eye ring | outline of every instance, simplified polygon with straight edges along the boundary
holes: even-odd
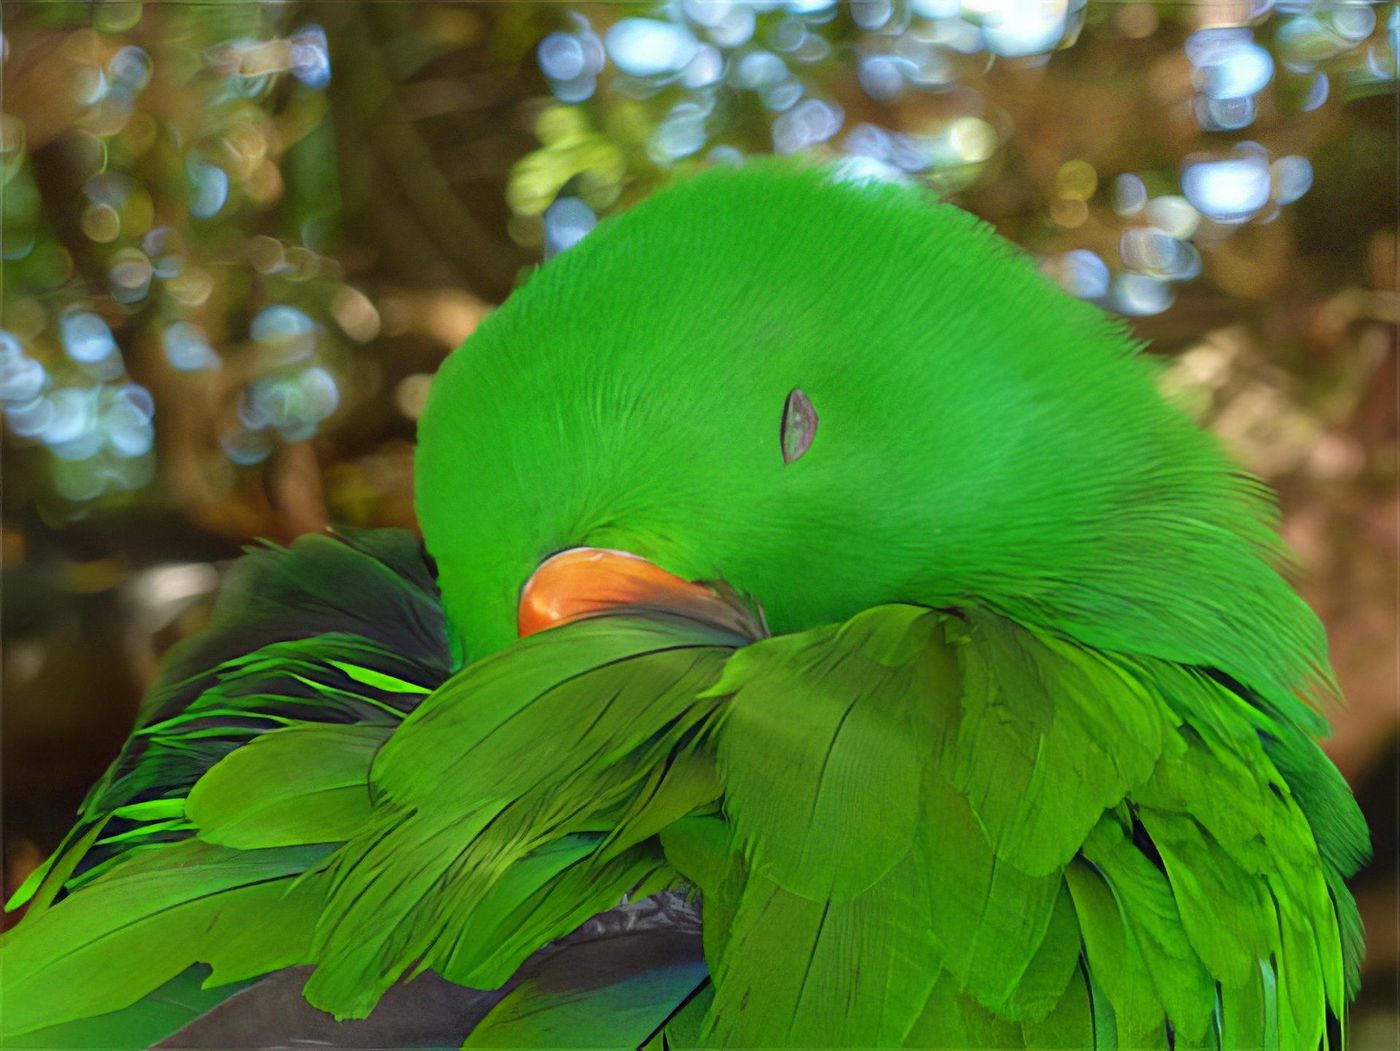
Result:
[[[818,415],[809,397],[799,388],[793,388],[789,393],[785,402],[780,431],[780,445],[784,465],[790,465],[802,457],[808,450],[814,438],[819,420]]]

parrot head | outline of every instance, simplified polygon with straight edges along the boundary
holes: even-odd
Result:
[[[621,601],[706,608],[722,620],[741,595],[778,634],[831,623],[883,602],[985,607],[1086,644],[1216,667],[1265,692],[1326,677],[1322,632],[1273,567],[1279,557],[1268,496],[1155,390],[1153,369],[1118,322],[1066,295],[980,220],[913,187],[846,180],[832,169],[772,161],[699,174],[613,218],[539,270],[442,365],[420,425],[415,488],[420,521],[461,659],[484,658],[524,634]],[[1260,631],[1290,640],[1289,648],[1259,642]]]

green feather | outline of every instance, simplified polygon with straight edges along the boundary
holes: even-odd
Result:
[[[262,548],[237,563],[208,629],[176,649],[141,709],[136,733],[85,802],[78,826],[9,905],[14,909],[30,895],[28,915],[4,940],[6,1027],[45,1025],[124,1007],[198,959],[216,964],[212,981],[225,983],[304,959],[321,894],[315,880],[294,880],[329,848],[237,851],[185,840],[194,832],[185,797],[196,784],[194,813],[209,822],[208,834],[242,847],[331,842],[349,836],[369,811],[366,778],[373,747],[447,672],[446,644],[435,590],[415,537],[393,530],[338,538],[305,537],[287,550]],[[360,719],[362,726],[325,726]],[[259,738],[271,728],[276,744]],[[321,792],[338,776],[340,788]]]
[[[938,616],[907,606],[871,610],[840,627],[762,641],[735,653],[712,693],[727,698],[717,751],[725,794],[725,810],[752,868],[796,895],[813,900],[847,900],[870,888],[912,851],[920,811],[921,743],[913,725],[918,709],[909,703],[907,669],[885,666],[869,651],[883,633],[909,634],[920,619],[936,623]]]
[[[946,975],[937,981],[926,999],[920,1014],[902,1046],[918,1049],[961,1049],[965,1051],[987,1051],[1024,1047],[1024,1036],[1019,1026],[986,1010],[971,997],[959,992],[955,980]]]
[[[54,851],[20,886],[5,905],[6,911],[14,911],[28,904],[27,917],[36,917],[48,907],[73,875],[74,871],[103,833],[108,821],[104,816],[87,827],[79,825],[71,831]]]
[[[887,1024],[857,1012],[845,1022],[826,1012],[828,1003],[858,1001],[854,980],[823,969],[848,906],[869,909],[861,923],[878,933],[882,900],[934,936],[911,965],[883,993],[884,1009],[899,1014],[914,990],[937,973],[996,1017],[1033,1022],[1048,1017],[1064,999],[1083,940],[1098,1015],[1112,1018],[1113,1042],[1164,1048],[1169,1028],[1184,1045],[1214,1045],[1217,980],[1227,1000],[1264,959],[1278,956],[1292,1011],[1277,1024],[1307,1042],[1341,978],[1338,923],[1310,827],[1260,748],[1249,711],[1223,697],[1205,720],[1193,709],[1225,688],[1189,671],[1096,654],[981,615],[961,618],[904,607],[882,607],[841,626],[762,642],[738,652],[710,692],[727,706],[716,735],[726,819],[690,817],[662,834],[669,860],[706,895],[706,948],[715,967],[716,997],[708,1032],[717,1043],[790,1044],[822,1032],[839,1043]],[[869,738],[851,752],[890,760],[879,776],[841,754],[848,734]],[[915,951],[875,937],[860,966],[882,968],[888,952]],[[1036,876],[1017,865],[1031,858],[1038,869],[1062,855],[1071,863]],[[904,753],[920,776],[913,791],[900,779]],[[907,873],[897,895],[886,883],[894,870]],[[910,800],[916,836],[905,840]],[[918,1030],[928,1035],[938,1023],[925,1017]],[[1202,733],[1178,720],[1194,716]]]
[[[738,905],[748,875],[742,852],[734,849],[732,829],[722,817],[707,815],[695,815],[678,820],[662,830],[659,839],[669,862],[691,882],[702,890],[706,907],[716,904]]]
[[[1354,998],[1360,986],[1360,970],[1365,951],[1365,933],[1357,903],[1341,876],[1334,871],[1328,872],[1327,881],[1329,890],[1338,920],[1344,964],[1345,993],[1348,1000]]]
[[[961,988],[971,994],[985,1007],[1014,1018],[1029,1018],[1049,1011],[1060,998],[1079,953],[1078,927],[1071,932],[1057,928],[1053,939],[1049,938],[1052,919],[1061,895],[1062,875],[1030,876],[994,853],[983,829],[966,800],[930,765],[925,775],[921,793],[923,804],[919,861],[930,882],[929,908],[932,930],[943,949],[943,963]],[[1043,945],[1047,958],[1035,960]]]
[[[1283,1047],[1315,1048],[1319,1046],[1325,1031],[1327,1001],[1324,992],[1324,966],[1317,953],[1318,938],[1305,914],[1300,914],[1292,903],[1276,894],[1274,898],[1279,925],[1279,950],[1274,961],[1279,987],[1279,1040]],[[1334,932],[1328,944],[1335,949],[1338,943]]]
[[[127,1007],[197,962],[211,963],[210,986],[233,982],[305,960],[316,905],[312,888],[293,888],[291,878],[314,866],[326,852],[323,848],[239,852],[189,841],[136,856],[6,935],[0,945],[5,1010],[0,1031],[6,1038],[34,1029]]]
[[[1241,707],[1223,687],[1198,680],[1196,685],[1216,702],[1216,712],[1203,718],[1204,700],[1194,700],[1185,707],[1193,721],[1181,734],[1188,747],[1161,763],[1150,782],[1137,793],[1145,826],[1157,844],[1182,907],[1182,917],[1199,955],[1226,986],[1237,985],[1257,962],[1271,957],[1289,1009],[1280,1019],[1282,1041],[1312,1047],[1322,1038],[1327,1007],[1340,1014],[1347,984],[1342,931],[1346,913],[1340,914],[1329,888],[1329,866],[1311,824],[1294,798],[1289,782],[1272,763],[1256,735],[1231,733],[1221,722],[1223,713]],[[1169,819],[1163,826],[1162,809],[1190,816],[1191,820]],[[1220,884],[1197,899],[1196,887],[1213,880]],[[1231,936],[1247,943],[1225,949]],[[1179,697],[1190,696],[1178,680]]]
[[[190,835],[190,828],[181,822],[187,793],[218,761],[264,733],[305,724],[359,722],[390,728],[448,673],[447,646],[435,589],[416,537],[396,529],[337,536],[307,536],[288,549],[266,547],[253,550],[234,566],[208,628],[172,651],[153,690],[143,699],[134,734],[83,804],[76,827],[6,905],[13,910],[28,902],[33,918],[53,901],[110,870],[126,856]],[[280,776],[233,788],[275,793]],[[344,837],[343,826],[320,833],[330,840]],[[364,611],[377,610],[389,619],[381,624]]]
[[[432,693],[430,689],[417,683],[407,681],[401,678],[383,673],[367,667],[336,660],[328,660],[327,663],[343,672],[355,682],[386,693],[414,694],[425,695]]]
[[[1142,806],[1136,811],[1161,856],[1191,945],[1214,977],[1230,988],[1248,980],[1259,959],[1268,959],[1277,942],[1273,906],[1264,883],[1243,870],[1193,818]]]
[[[968,799],[987,831],[995,852],[1031,874],[1055,872],[1070,859],[1104,810],[1118,804],[1131,789],[1148,778],[1162,749],[1169,718],[1160,700],[1098,654],[991,617],[975,616],[965,634],[954,638],[962,680],[958,731],[943,742],[949,776]]]
[[[317,725],[310,724],[269,732],[227,755],[197,782],[189,794],[185,809],[203,841],[245,850],[258,848],[345,841],[361,829],[370,816],[369,773],[374,754],[389,736],[390,727]]]
[[[1045,935],[1002,1012],[1009,1017],[1023,1019],[1023,1029],[1030,1034],[1041,1021],[1050,1021],[1054,1015],[1065,1016],[1054,1025],[1068,1024],[1069,1019],[1087,1020],[1088,1016],[1067,1005],[1066,998],[1071,996],[1082,952],[1082,937],[1069,888],[1062,882]],[[1080,1006],[1086,1008],[1087,998]]]
[[[117,807],[112,813],[113,818],[135,821],[160,821],[170,819],[183,819],[186,815],[185,800],[178,798],[167,798],[150,800]]]
[[[716,994],[705,1029],[706,1040],[728,1047],[864,1047],[897,1045],[916,1019],[937,974],[937,947],[928,930],[924,889],[914,865],[907,860],[860,894],[842,901],[805,899],[760,876],[749,878],[723,948],[712,964]]]
[[[1125,1033],[1165,1024],[1165,1014],[1151,976],[1135,938],[1121,915],[1110,886],[1096,868],[1087,862],[1077,860],[1066,869],[1066,881],[1074,901],[1084,941],[1085,958],[1096,983],[1112,1005],[1118,1028]]]
[[[450,980],[487,988],[504,984],[522,960],[540,946],[579,927],[591,917],[614,907],[625,898],[643,898],[675,881],[675,875],[653,851],[639,848],[601,863],[589,854],[534,886],[528,896],[518,896],[514,868],[484,896],[483,904],[464,917],[463,923],[434,959],[433,967]],[[443,920],[445,926],[456,926],[451,915]],[[502,900],[514,903],[509,910],[502,906]]]
[[[1155,991],[1154,1017],[1157,1003],[1163,1006],[1176,1034],[1185,1040],[1202,1040],[1211,1021],[1215,1002],[1214,980],[1201,962],[1185,934],[1176,902],[1166,877],[1132,844],[1118,820],[1107,816],[1094,828],[1082,854],[1108,885],[1114,900],[1109,913],[1117,912],[1125,943],[1135,946]],[[1114,996],[1116,1011],[1127,1013]],[[1103,980],[1113,994],[1107,973]]]
[[[1279,1040],[1276,1016],[1275,978],[1271,965],[1265,961],[1259,961],[1246,976],[1244,980],[1223,991],[1221,999],[1221,1047],[1231,1049],[1263,1049],[1267,1051],[1278,1051]]]
[[[575,946],[565,954],[548,961],[508,993],[471,1032],[463,1049],[512,1048],[602,1049],[633,1051],[666,1027],[667,1023],[707,979],[705,964],[690,940],[677,945],[675,939],[653,934],[637,934]]]
[[[921,783],[929,736],[920,732],[921,710],[910,698],[910,682],[948,670],[931,644],[942,617],[916,607],[896,606],[870,610],[838,628],[757,643],[732,657],[712,694],[725,698],[725,716],[717,732],[720,772],[733,839],[725,854],[743,853],[749,871],[714,963],[717,993],[706,1028],[712,1040],[730,1046],[840,1045],[899,1042],[914,1022],[938,974],[939,949],[931,917],[933,894],[914,846],[923,815]]]
[[[691,814],[708,808],[715,809],[722,790],[718,777],[714,758],[707,749],[702,751],[697,738],[695,743],[675,753],[668,763],[656,766],[632,804],[616,820],[616,824],[598,850],[598,861],[604,861],[660,833]]]
[[[702,1037],[703,1023],[713,1004],[714,988],[713,983],[705,983],[681,1008],[669,1021],[663,1029],[642,1051],[699,1051],[707,1046]]]
[[[513,867],[558,838],[615,826],[646,795],[649,775],[676,755],[718,703],[698,697],[717,675],[721,661],[739,640],[682,618],[602,617],[570,624],[522,640],[519,647],[468,668],[425,701],[381,750],[372,768],[373,818],[336,856],[328,905],[319,920],[315,948],[319,966],[307,986],[308,999],[340,1016],[361,1016],[409,966],[436,968],[458,981],[500,983],[529,952],[607,907],[664,864],[655,850],[637,846],[610,861],[584,859],[554,874],[570,891],[553,895],[546,885],[507,950],[474,932],[477,910]]]
[[[1113,1007],[1107,994],[1098,981],[1092,970],[1086,963],[1083,970],[1088,986],[1091,1007],[1094,1051],[1117,1051],[1120,1046],[1118,1026]]]
[[[1026,1048],[1036,1051],[1063,1051],[1068,1048],[1095,1048],[1094,1011],[1083,969],[1076,956],[1066,988],[1052,1011],[1042,1019],[1022,1022],[1022,1030]],[[1060,894],[1072,917],[1073,903],[1067,889]]]
[[[209,968],[201,966],[187,969],[129,1007],[27,1032],[4,1045],[17,1051],[144,1051],[169,1036],[244,987],[244,983],[233,983],[211,988],[202,988]]]
[[[708,815],[697,815],[681,819],[663,830],[659,839],[667,859],[689,884],[699,889],[703,920],[702,935],[706,959],[712,961],[720,959],[748,878],[748,867],[741,852],[734,848],[731,827],[722,817]]]

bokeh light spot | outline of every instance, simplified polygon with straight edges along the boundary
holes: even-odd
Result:
[[[1071,200],[1086,201],[1092,197],[1096,190],[1098,178],[1095,169],[1087,161],[1076,159],[1067,162],[1060,167],[1055,178],[1055,190],[1060,197]]]
[[[1292,203],[1302,197],[1310,189],[1313,179],[1313,167],[1306,157],[1290,155],[1278,159],[1271,165],[1270,172],[1273,189],[1272,196],[1274,201],[1280,205]]]
[[[162,335],[162,345],[167,359],[173,367],[182,371],[196,371],[219,366],[220,360],[210,344],[207,336],[202,328],[190,322],[180,321],[167,326]]]
[[[1239,148],[1233,157],[1219,160],[1199,161],[1189,164],[1181,179],[1184,196],[1201,213],[1220,223],[1237,223],[1245,221],[1267,204],[1270,198],[1270,175],[1266,156],[1258,146],[1251,149]]]
[[[101,361],[117,352],[116,342],[109,327],[103,319],[94,313],[83,311],[67,311],[59,317],[60,339],[68,355],[75,361],[82,363],[93,363]]]
[[[1170,283],[1148,275],[1132,273],[1122,273],[1114,281],[1112,287],[1112,304],[1119,312],[1131,316],[1148,316],[1158,314],[1169,308],[1175,298]]]
[[[312,89],[323,89],[331,80],[331,68],[328,43],[324,28],[313,24],[298,30],[288,40],[290,70],[295,78]]]
[[[597,216],[587,204],[575,197],[560,197],[545,212],[545,249],[547,258],[567,249],[583,239],[597,225]]]
[[[693,34],[683,26],[642,18],[629,18],[620,21],[610,28],[604,40],[607,53],[620,70],[633,76],[646,77],[679,72],[692,60],[699,45]]]

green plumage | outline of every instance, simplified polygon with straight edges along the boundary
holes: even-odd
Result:
[[[774,163],[702,175],[609,222],[531,279],[441,370],[421,429],[417,502],[433,567],[410,536],[392,531],[310,538],[245,559],[210,630],[175,653],[126,750],[87,801],[72,836],[17,897],[31,912],[3,941],[3,1036],[119,1010],[134,1043],[181,1024],[161,988],[212,967],[210,986],[308,963],[307,1000],[340,1018],[369,1015],[389,988],[426,970],[471,988],[512,987],[464,1039],[471,1046],[1315,1049],[1356,989],[1361,930],[1345,881],[1366,854],[1366,832],[1345,785],[1315,744],[1330,678],[1319,624],[1283,580],[1267,497],[1153,390],[1151,372],[1116,325],[1060,293],[973,218],[902,187],[844,183],[827,172]],[[762,610],[772,633],[745,634],[657,604],[618,607],[517,640],[520,586],[547,555],[579,545],[625,549],[685,578],[721,581]],[[595,915],[666,889],[699,899],[702,937],[675,928],[559,942]],[[795,461],[778,428],[791,390],[803,390],[820,420],[810,447]]]
[[[317,972],[307,985],[308,998],[341,1017],[367,1013],[384,989],[411,967],[430,968],[462,984],[492,987],[503,983],[533,949],[569,931],[661,872],[660,887],[680,879],[645,841],[620,852],[605,852],[609,833],[631,839],[625,824],[647,775],[668,761],[716,706],[696,699],[740,639],[701,631],[695,624],[601,618],[526,639],[518,651],[474,664],[432,695],[381,750],[371,773],[378,804],[374,816],[335,858],[329,899],[317,929]],[[573,893],[550,892],[566,881]],[[700,782],[714,793],[713,777]],[[714,794],[691,804],[713,803]]]

